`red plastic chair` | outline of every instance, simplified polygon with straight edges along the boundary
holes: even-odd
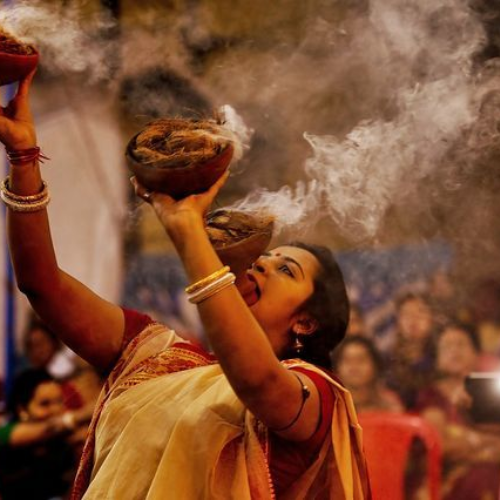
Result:
[[[410,448],[415,438],[419,438],[423,443],[427,451],[426,455],[427,465],[427,482],[431,500],[439,500],[440,496],[441,470],[441,442],[436,430],[421,417],[412,415],[376,412],[358,414],[359,421],[363,429],[364,446],[372,490],[373,500],[404,500],[404,487],[405,472],[408,461]]]

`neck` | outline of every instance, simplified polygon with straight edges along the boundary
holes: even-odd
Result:
[[[411,339],[412,340],[403,339],[401,347],[405,356],[412,361],[416,360],[421,357],[425,353],[425,349],[427,344],[427,340],[417,339],[419,340]]]

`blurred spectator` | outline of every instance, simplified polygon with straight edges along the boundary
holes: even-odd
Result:
[[[407,409],[411,409],[415,404],[417,392],[430,381],[433,368],[433,341],[432,336],[434,325],[433,314],[428,299],[422,294],[407,293],[397,301],[397,327],[396,342],[388,360],[388,387],[396,391]]]
[[[381,380],[381,374],[383,370],[383,361],[371,340],[361,336],[351,336],[346,338],[333,353],[332,360],[333,368],[338,375],[342,382],[351,393],[357,412],[368,411],[385,411],[402,412],[404,408],[397,395],[385,387]]]
[[[50,376],[45,369],[31,369],[20,374],[14,382],[8,407],[11,418],[9,422],[0,428],[0,495],[3,500],[15,499],[46,500],[65,496],[72,482],[75,469],[76,459],[70,440],[74,431],[80,423],[88,421],[90,413],[86,410],[70,412],[65,409],[61,385]]]
[[[27,367],[32,368],[41,368],[45,369],[54,377],[58,379],[62,379],[71,375],[75,368],[73,360],[73,354],[60,342],[55,334],[42,322],[34,317],[29,323],[23,338],[25,360],[21,360],[20,367],[22,369]]]
[[[489,279],[481,282],[474,288],[469,302],[470,320],[476,327],[480,341],[482,351],[484,355],[481,364],[482,369],[494,371],[498,368],[497,362],[500,355],[500,282],[493,279]],[[489,354],[490,359],[487,358]]]
[[[436,376],[432,386],[421,390],[418,397],[417,408],[426,419],[434,425],[442,436],[444,456],[443,500],[482,500],[486,498],[496,498],[500,484],[500,426],[496,432],[488,432],[472,425],[466,409],[471,400],[465,391],[465,379],[468,374],[476,369],[479,351],[479,343],[475,332],[460,324],[450,324],[440,331],[437,341],[436,366]]]

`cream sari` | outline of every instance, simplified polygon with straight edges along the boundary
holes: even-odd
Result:
[[[96,500],[110,499],[127,500],[264,499],[276,499],[269,471],[267,451],[268,443],[267,429],[254,418],[238,399],[216,361],[198,351],[162,325],[154,324],[149,326],[127,346],[105,384],[93,419],[74,488],[73,499]],[[370,498],[362,445],[362,436],[350,395],[346,390],[322,371],[299,360],[286,361],[287,366],[301,365],[322,375],[331,383],[336,395],[331,437],[325,441],[316,461],[280,498],[295,500],[303,498],[360,500]]]

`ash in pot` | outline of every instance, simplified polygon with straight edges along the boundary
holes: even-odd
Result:
[[[223,263],[230,266],[236,275],[243,273],[266,249],[271,241],[274,222],[274,217],[246,212],[224,210],[220,209],[208,215],[206,230],[213,246]]]
[[[18,55],[32,55],[37,52],[30,45],[24,44],[16,39],[11,35],[6,32],[0,28],[0,52],[9,54]]]
[[[153,164],[157,166],[166,168],[187,167],[206,162],[216,157],[235,140],[230,132],[213,121],[206,120],[160,119],[152,123],[136,137],[135,146],[132,151],[136,160],[144,164]]]

